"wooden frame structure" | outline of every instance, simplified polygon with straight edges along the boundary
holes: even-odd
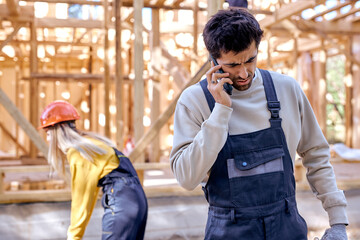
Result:
[[[70,0],[1,0],[0,5],[0,97],[1,101],[0,138],[0,150],[11,152],[15,159],[25,155],[31,158],[46,157],[46,145],[43,132],[36,132],[39,115],[44,106],[56,99],[65,99],[81,110],[80,128],[101,133],[113,139],[121,149],[130,137],[136,144],[129,157],[136,163],[150,162],[155,165],[168,156],[171,144],[166,142],[172,133],[172,117],[178,97],[186,87],[199,81],[209,67],[206,51],[201,41],[201,31],[208,17],[219,9],[228,6],[223,0],[104,0],[100,1]],[[256,16],[265,32],[259,51],[258,63],[259,67],[286,73],[298,79],[310,100],[322,129],[326,134],[326,57],[344,54],[346,61],[346,77],[345,122],[346,144],[351,147],[360,148],[360,130],[357,126],[360,110],[359,92],[360,88],[359,80],[360,12],[360,1],[314,0],[301,1],[289,0],[267,1],[248,0],[248,9]],[[77,7],[88,17],[70,18],[69,7]],[[64,16],[58,16],[61,8]]]

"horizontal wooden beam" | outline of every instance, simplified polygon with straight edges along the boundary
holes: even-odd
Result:
[[[337,21],[353,14],[354,14],[355,17],[355,13],[358,13],[359,12],[359,8],[355,8],[353,4],[353,8],[348,11],[348,12],[341,14],[340,14],[335,17],[331,19],[328,20],[331,21]]]
[[[333,7],[319,13],[314,15],[310,18],[307,20],[313,20],[317,18],[333,11],[335,11],[350,4],[352,4],[352,1],[344,1],[346,2],[337,5]]]
[[[24,0],[22,1],[29,2],[39,2],[54,3],[52,4],[59,3],[65,3],[71,5],[71,4],[88,5],[93,5],[102,6],[104,2],[100,1],[96,1],[76,0]],[[148,2],[144,2],[144,7],[149,8],[155,9],[174,10],[193,10],[192,6],[189,6],[185,5],[185,6],[167,5],[164,4],[165,1],[162,1],[161,4],[157,3],[153,4]],[[133,5],[132,1],[122,1],[122,6],[125,7],[133,7]],[[204,8],[199,8],[199,11],[205,11],[208,9]],[[110,1],[109,6],[114,5]]]
[[[261,27],[264,28],[268,28],[278,23],[283,20],[299,13],[306,9],[316,6],[316,2],[315,0],[312,0],[308,1],[299,1],[291,3],[284,5],[280,9],[276,10],[272,16],[268,16],[263,19],[259,21]]]
[[[317,22],[313,24],[313,28],[317,31],[321,30],[323,33],[328,34],[336,34],[340,35],[345,34],[360,34],[360,23],[351,22],[343,20],[339,20],[339,21],[332,22],[326,21],[321,22]]]
[[[104,45],[99,43],[85,42],[79,42],[61,41],[53,41],[49,40],[51,41],[37,41],[37,45],[47,45],[59,47],[62,46],[77,46],[90,47],[90,46],[97,47],[102,46]],[[14,39],[12,42],[16,44],[30,44],[30,40],[24,40]]]
[[[9,10],[7,4],[0,4],[0,20],[8,20],[16,22],[32,21],[34,18],[34,8],[31,6],[20,6],[19,9],[20,14],[18,15],[14,14],[13,9]]]
[[[291,22],[296,25],[296,26],[299,31],[299,37],[304,38],[313,36],[318,35],[319,30],[320,31],[325,34],[342,35],[349,35],[360,34],[360,22],[352,21],[338,20],[340,21],[330,22],[328,21],[316,22],[300,19],[295,21]],[[293,37],[292,32],[283,27],[280,24],[269,28],[269,32],[271,32],[271,35],[276,37],[289,39]]]
[[[184,0],[175,0],[174,2],[173,0],[173,4],[172,2],[173,6],[179,7],[182,2],[183,4]]]
[[[97,20],[90,20],[70,19],[59,19],[47,17],[45,18],[36,18],[35,21],[35,26],[38,28],[56,28],[60,27],[69,28],[77,28],[94,29],[94,28],[98,29],[102,29],[103,27],[103,21]]]
[[[6,0],[7,5],[11,16],[15,16],[13,17],[19,16],[20,12],[20,7],[18,3],[18,0]]]
[[[61,19],[50,17],[47,17],[43,18],[36,18],[35,21],[35,26],[38,28],[70,28],[74,29],[75,28],[96,29],[101,29],[105,26],[104,25],[103,21],[99,20],[93,20],[71,19]],[[122,29],[131,29],[132,27],[126,22],[122,22]],[[115,27],[115,23],[114,22],[110,22],[108,27],[110,28],[114,28]]]
[[[36,79],[40,81],[67,81],[72,82],[70,81],[83,82],[88,82],[99,83],[103,81],[104,75],[102,74],[86,74],[78,73],[80,74],[62,73],[31,73],[30,76],[26,77],[22,77],[21,80],[25,80],[27,81],[32,79]],[[128,75],[123,77],[125,83],[133,83],[133,79],[131,79]],[[110,79],[113,80],[115,79],[115,75],[110,75]],[[151,78],[144,78],[144,80],[148,80]]]
[[[84,5],[101,6],[102,6],[103,2],[104,1],[94,1],[88,0],[90,1],[84,0],[23,0],[21,1],[28,2],[43,2],[51,4],[62,3],[68,4],[71,5],[75,4]]]
[[[30,81],[35,78],[36,79],[40,81],[55,82],[55,81],[68,82],[74,82],[95,83],[102,83],[104,78],[105,77],[101,74],[78,74],[58,73],[34,73],[29,77],[22,77],[21,80]],[[130,83],[132,83],[128,77],[129,76],[125,77],[124,76],[124,81],[126,81]],[[111,79],[114,80],[114,76],[110,76]]]
[[[23,191],[25,190],[15,191],[7,191],[2,194],[0,194],[0,203],[10,203],[31,202],[56,201],[67,201],[71,200],[71,190],[69,189],[61,189],[57,190],[29,190]]]

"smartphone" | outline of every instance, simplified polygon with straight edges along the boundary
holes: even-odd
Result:
[[[232,85],[228,83],[224,83],[223,87],[224,87],[225,92],[229,95],[232,95],[232,89],[233,89]],[[219,65],[216,60],[217,59],[213,58],[210,54],[211,62],[212,60],[215,66],[218,65]],[[221,68],[217,71],[220,73],[224,73],[224,72]]]

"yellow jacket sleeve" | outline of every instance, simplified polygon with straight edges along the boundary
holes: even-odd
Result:
[[[90,219],[91,215],[96,203],[99,190],[97,186],[98,181],[100,174],[101,176],[102,169],[97,168],[96,165],[85,159],[81,157],[81,156],[76,150],[71,153],[67,155],[70,163],[71,179],[71,192],[72,196],[71,209],[71,221],[70,225],[68,229],[68,240],[74,240],[81,239],[84,234],[87,225]]]

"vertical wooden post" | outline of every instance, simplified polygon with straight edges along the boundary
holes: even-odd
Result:
[[[134,134],[134,110],[131,106],[135,105],[134,104],[134,83],[133,79],[130,78],[131,81],[129,82],[128,87],[128,93],[127,104],[128,102],[127,108],[128,112],[127,113],[127,122],[128,132],[129,136],[126,137],[132,136],[133,138]],[[134,46],[134,44],[132,44],[131,48],[128,49],[128,75],[130,76],[132,75],[130,75],[133,68],[134,56],[133,52]]]
[[[223,8],[222,7],[223,1],[221,0],[216,0],[218,1],[213,0],[209,0],[207,1],[208,5],[207,10],[208,11],[208,15],[207,17],[208,19],[213,15],[219,10]]]
[[[100,92],[101,88],[100,89],[100,84],[94,84],[92,90],[92,102],[95,103],[91,105],[92,107],[92,112],[93,126],[93,130],[94,128],[95,132],[99,132],[100,130],[100,126],[98,122],[100,112],[99,108],[100,109],[99,103],[101,102],[100,96]]]
[[[144,113],[144,90],[143,67],[143,39],[142,34],[143,30],[142,19],[142,12],[144,1],[142,0],[133,0],[134,18],[134,32],[135,36],[134,45],[134,70],[135,74],[134,85],[134,131],[135,143],[137,143],[143,135],[144,133],[143,119]],[[139,162],[144,162],[144,151],[138,159]],[[138,172],[139,176],[141,182],[143,182],[143,172]]]
[[[197,43],[198,41],[198,14],[199,8],[198,3],[199,5],[199,0],[194,0],[194,6],[193,15],[194,21],[193,34],[194,42],[193,47],[193,51],[195,55],[196,57],[198,53]]]
[[[116,117],[115,123],[116,127],[116,143],[118,147],[122,148],[124,139],[123,136],[124,121],[123,120],[123,109],[124,101],[123,92],[124,94],[123,87],[123,78],[122,65],[123,67],[121,52],[122,54],[121,35],[122,30],[121,25],[121,0],[115,0],[115,24],[116,38],[115,42],[116,52],[116,68],[115,87]]]
[[[313,100],[310,89],[309,85],[310,86],[311,86],[313,77],[312,74],[312,58],[310,53],[308,52],[302,52],[300,58],[299,57],[300,62],[299,66],[300,70],[299,78],[301,79],[301,86],[308,99],[310,103],[311,105]]]
[[[351,60],[347,58],[346,60],[345,67],[345,92],[346,96],[345,103],[345,144],[349,147],[353,147],[353,140],[352,142],[353,136],[353,74],[352,70],[353,64]],[[352,37],[350,36],[346,44],[346,50],[351,57],[352,54]]]
[[[55,53],[53,59],[53,73],[55,74],[57,71],[56,64],[57,66],[57,57],[56,59],[58,47],[55,47]],[[56,82],[55,80],[52,84],[52,90],[53,88],[52,95],[52,100],[58,99],[57,98],[57,91]]]
[[[93,109],[92,105],[92,101],[93,89],[92,84],[93,83],[89,82],[88,87],[88,92],[89,94],[87,99],[88,103],[89,113],[88,112],[89,124],[89,130],[94,131],[94,129],[93,129],[96,123],[95,121],[93,124],[92,117]],[[89,49],[89,53],[88,68],[88,72],[90,75],[93,71],[93,46],[90,46]]]
[[[35,77],[30,80],[30,99],[29,103],[30,111],[30,123],[36,128],[39,124],[39,106],[38,81]],[[36,30],[35,23],[31,21],[30,26],[30,74],[37,73],[38,64],[37,61],[37,43]],[[30,157],[32,158],[36,158],[38,152],[36,147],[34,143],[30,142]]]
[[[327,91],[326,76],[326,53],[323,47],[322,49],[318,51],[313,54],[313,70],[314,74],[313,81],[311,84],[312,88],[312,94],[313,96],[312,99],[316,100],[312,102],[312,106],[314,110],[318,122],[322,130],[325,137],[327,132],[326,129],[326,95]]]
[[[16,73],[15,82],[15,104],[18,109],[19,107],[19,95],[20,89],[19,84],[21,77],[20,67],[21,66],[17,65],[15,67],[15,75]],[[19,129],[17,125],[16,124],[15,131],[15,137],[17,140],[18,142],[19,136]],[[16,144],[16,156],[18,159],[19,155],[19,146],[20,145]],[[22,65],[22,60],[20,60],[19,64]],[[25,154],[25,152],[22,153]],[[0,177],[1,179],[1,174]]]
[[[104,103],[105,125],[105,136],[109,137],[110,138],[111,137],[110,130],[110,113],[109,109],[110,103],[110,72],[108,55],[109,47],[108,29],[109,23],[109,17],[108,0],[104,0],[103,4],[104,8],[104,29],[105,33],[104,40]]]
[[[144,104],[144,91],[143,68],[143,48],[142,25],[142,16],[143,0],[134,0],[134,31],[135,35],[134,46],[134,70],[135,74],[134,85],[134,133],[135,141],[140,139],[144,132],[143,120]]]
[[[360,128],[358,127],[360,122],[360,86],[359,82],[354,80],[360,79],[360,66],[357,64],[353,64],[352,68],[351,69],[353,79],[352,102],[352,114],[353,128],[352,135],[353,133],[352,140],[352,147],[355,148],[360,148]],[[354,57],[355,60],[359,61],[360,51],[360,50],[356,47],[360,45],[360,36],[356,35],[354,35],[351,39],[351,44],[352,48],[351,52]]]
[[[153,80],[151,85],[152,89],[152,96],[150,96],[151,100],[151,123],[153,124],[156,120],[160,114],[160,92],[159,85],[160,79],[161,61],[160,32],[160,24],[159,9],[152,9],[152,21],[151,44],[151,58],[153,73]],[[160,159],[160,140],[157,136],[152,142],[150,153],[150,160],[158,162]]]

